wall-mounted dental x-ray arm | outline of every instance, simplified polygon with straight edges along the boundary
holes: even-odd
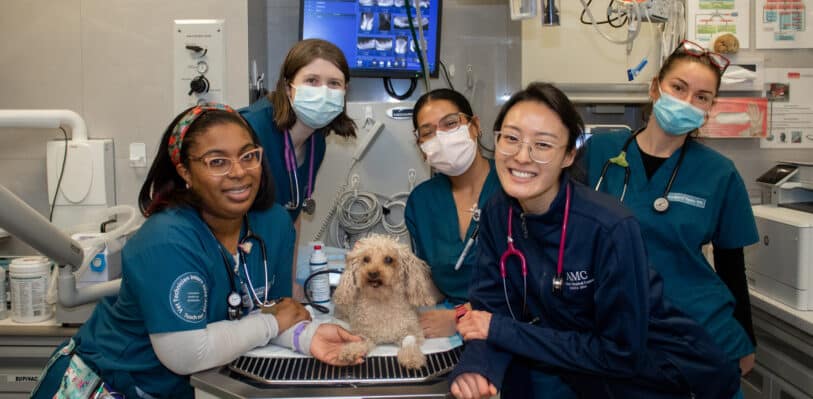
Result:
[[[59,273],[57,287],[59,301],[63,306],[71,307],[95,301],[102,297],[118,294],[121,279],[91,285],[77,290],[74,271],[81,266],[86,267],[106,242],[115,247],[117,240],[103,240],[81,244],[57,228],[41,215],[4,186],[0,185],[0,214],[0,226],[19,239],[56,262],[59,267]],[[127,222],[111,235],[120,235],[124,229],[127,235],[133,231],[132,222]],[[120,248],[108,248],[113,252],[119,250]]]

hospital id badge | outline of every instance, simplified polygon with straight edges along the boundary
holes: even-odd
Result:
[[[95,389],[100,383],[100,377],[89,367],[82,360],[78,355],[75,354],[71,357],[69,365],[62,378],[59,389],[54,396],[54,399],[86,399],[91,397],[94,393]]]

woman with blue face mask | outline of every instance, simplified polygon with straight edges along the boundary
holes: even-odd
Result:
[[[318,39],[307,39],[296,44],[289,51],[281,67],[280,73],[274,92],[239,111],[257,133],[267,154],[276,185],[277,201],[287,209],[293,221],[298,224],[298,216],[302,210],[312,215],[316,205],[312,198],[316,176],[324,158],[326,147],[325,137],[333,132],[343,137],[355,137],[355,123],[345,114],[345,96],[350,77],[348,64],[341,50],[330,42]]]
[[[326,151],[326,136],[333,132],[343,137],[355,137],[355,124],[345,113],[345,96],[350,77],[348,64],[341,50],[330,42],[319,39],[308,39],[299,42],[290,49],[281,67],[275,90],[240,112],[257,134],[266,153],[275,184],[276,202],[286,208],[298,233],[300,224],[299,217],[301,211],[313,215],[316,205],[313,196],[316,178]],[[293,281],[294,298],[304,299],[304,292],[301,286]]]
[[[701,324],[732,360],[739,360],[742,374],[750,371],[754,363],[754,340],[744,262],[743,247],[757,242],[758,236],[746,188],[732,161],[692,138],[692,134],[705,123],[719,89],[721,75],[728,64],[728,59],[685,40],[664,63],[657,77],[653,79],[649,93],[654,100],[652,113],[646,126],[634,134],[609,134],[592,136],[583,149],[582,159],[590,186],[613,195],[634,212],[641,225],[651,265],[663,275],[665,297]],[[713,243],[715,268],[711,267],[701,251],[701,246]]]

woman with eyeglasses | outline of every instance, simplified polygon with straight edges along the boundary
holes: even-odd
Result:
[[[492,396],[515,374],[529,368],[558,376],[581,398],[730,398],[740,386],[736,363],[728,360],[703,328],[663,299],[661,279],[648,265],[641,235],[636,218],[614,198],[571,180],[569,170],[576,154],[575,146],[584,126],[576,109],[562,92],[548,83],[533,83],[507,100],[495,122],[495,166],[502,190],[496,192],[482,212],[479,254],[472,276],[469,299],[473,309],[460,317],[457,329],[467,343],[461,359],[451,374],[451,393],[458,398],[478,398]],[[533,392],[533,397],[546,397],[544,392]],[[528,384],[518,386],[518,390],[527,389]]]
[[[595,135],[584,146],[583,161],[590,186],[613,195],[634,212],[641,225],[651,265],[663,276],[665,296],[704,327],[724,350],[730,359],[738,359],[743,376],[754,366],[754,338],[742,248],[759,240],[746,187],[733,162],[691,137],[705,122],[718,93],[722,75],[729,61],[720,54],[710,52],[695,43],[684,41],[664,63],[657,77],[652,80],[649,93],[654,102],[647,125],[636,133]],[[710,242],[714,248],[714,269],[709,263],[700,249]],[[627,167],[617,164],[622,158]]]
[[[302,305],[286,297],[291,295],[290,266],[293,254],[294,231],[288,213],[274,202],[273,182],[259,140],[239,113],[222,104],[204,104],[190,108],[177,116],[165,131],[156,156],[139,196],[139,206],[147,220],[122,249],[122,281],[118,295],[100,300],[90,318],[70,341],[57,348],[31,396],[35,398],[89,398],[101,391],[122,393],[129,398],[190,398],[194,396],[188,375],[202,370],[227,364],[252,348],[273,342],[332,364],[345,365],[337,356],[344,343],[361,340],[333,324],[311,325],[309,315]]]
[[[479,118],[475,115],[468,100],[461,93],[444,88],[431,91],[420,97],[413,108],[413,123],[416,144],[434,172],[433,177],[417,186],[408,198],[405,213],[406,224],[411,236],[413,251],[430,266],[432,278],[442,297],[439,309],[426,311],[421,314],[421,323],[425,337],[453,336],[456,332],[455,306],[471,307],[468,301],[469,284],[476,259],[480,215],[487,202],[500,187],[493,162],[485,158],[478,149],[481,131]],[[534,378],[536,387],[548,394],[550,398],[567,398],[574,397],[570,389],[556,377],[538,373]]]

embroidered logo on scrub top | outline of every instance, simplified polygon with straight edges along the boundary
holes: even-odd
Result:
[[[208,298],[208,289],[203,278],[199,274],[190,272],[180,275],[172,284],[169,297],[170,303],[173,311],[181,320],[192,323],[197,323],[205,320]]]
[[[706,199],[683,193],[671,192],[667,194],[667,199],[670,201],[683,203],[691,206],[699,208],[704,209],[706,205]]]
[[[565,281],[564,285],[571,291],[580,290],[587,288],[587,287],[594,282],[594,278],[592,278],[587,270],[578,270],[576,271],[569,271],[565,272]]]

